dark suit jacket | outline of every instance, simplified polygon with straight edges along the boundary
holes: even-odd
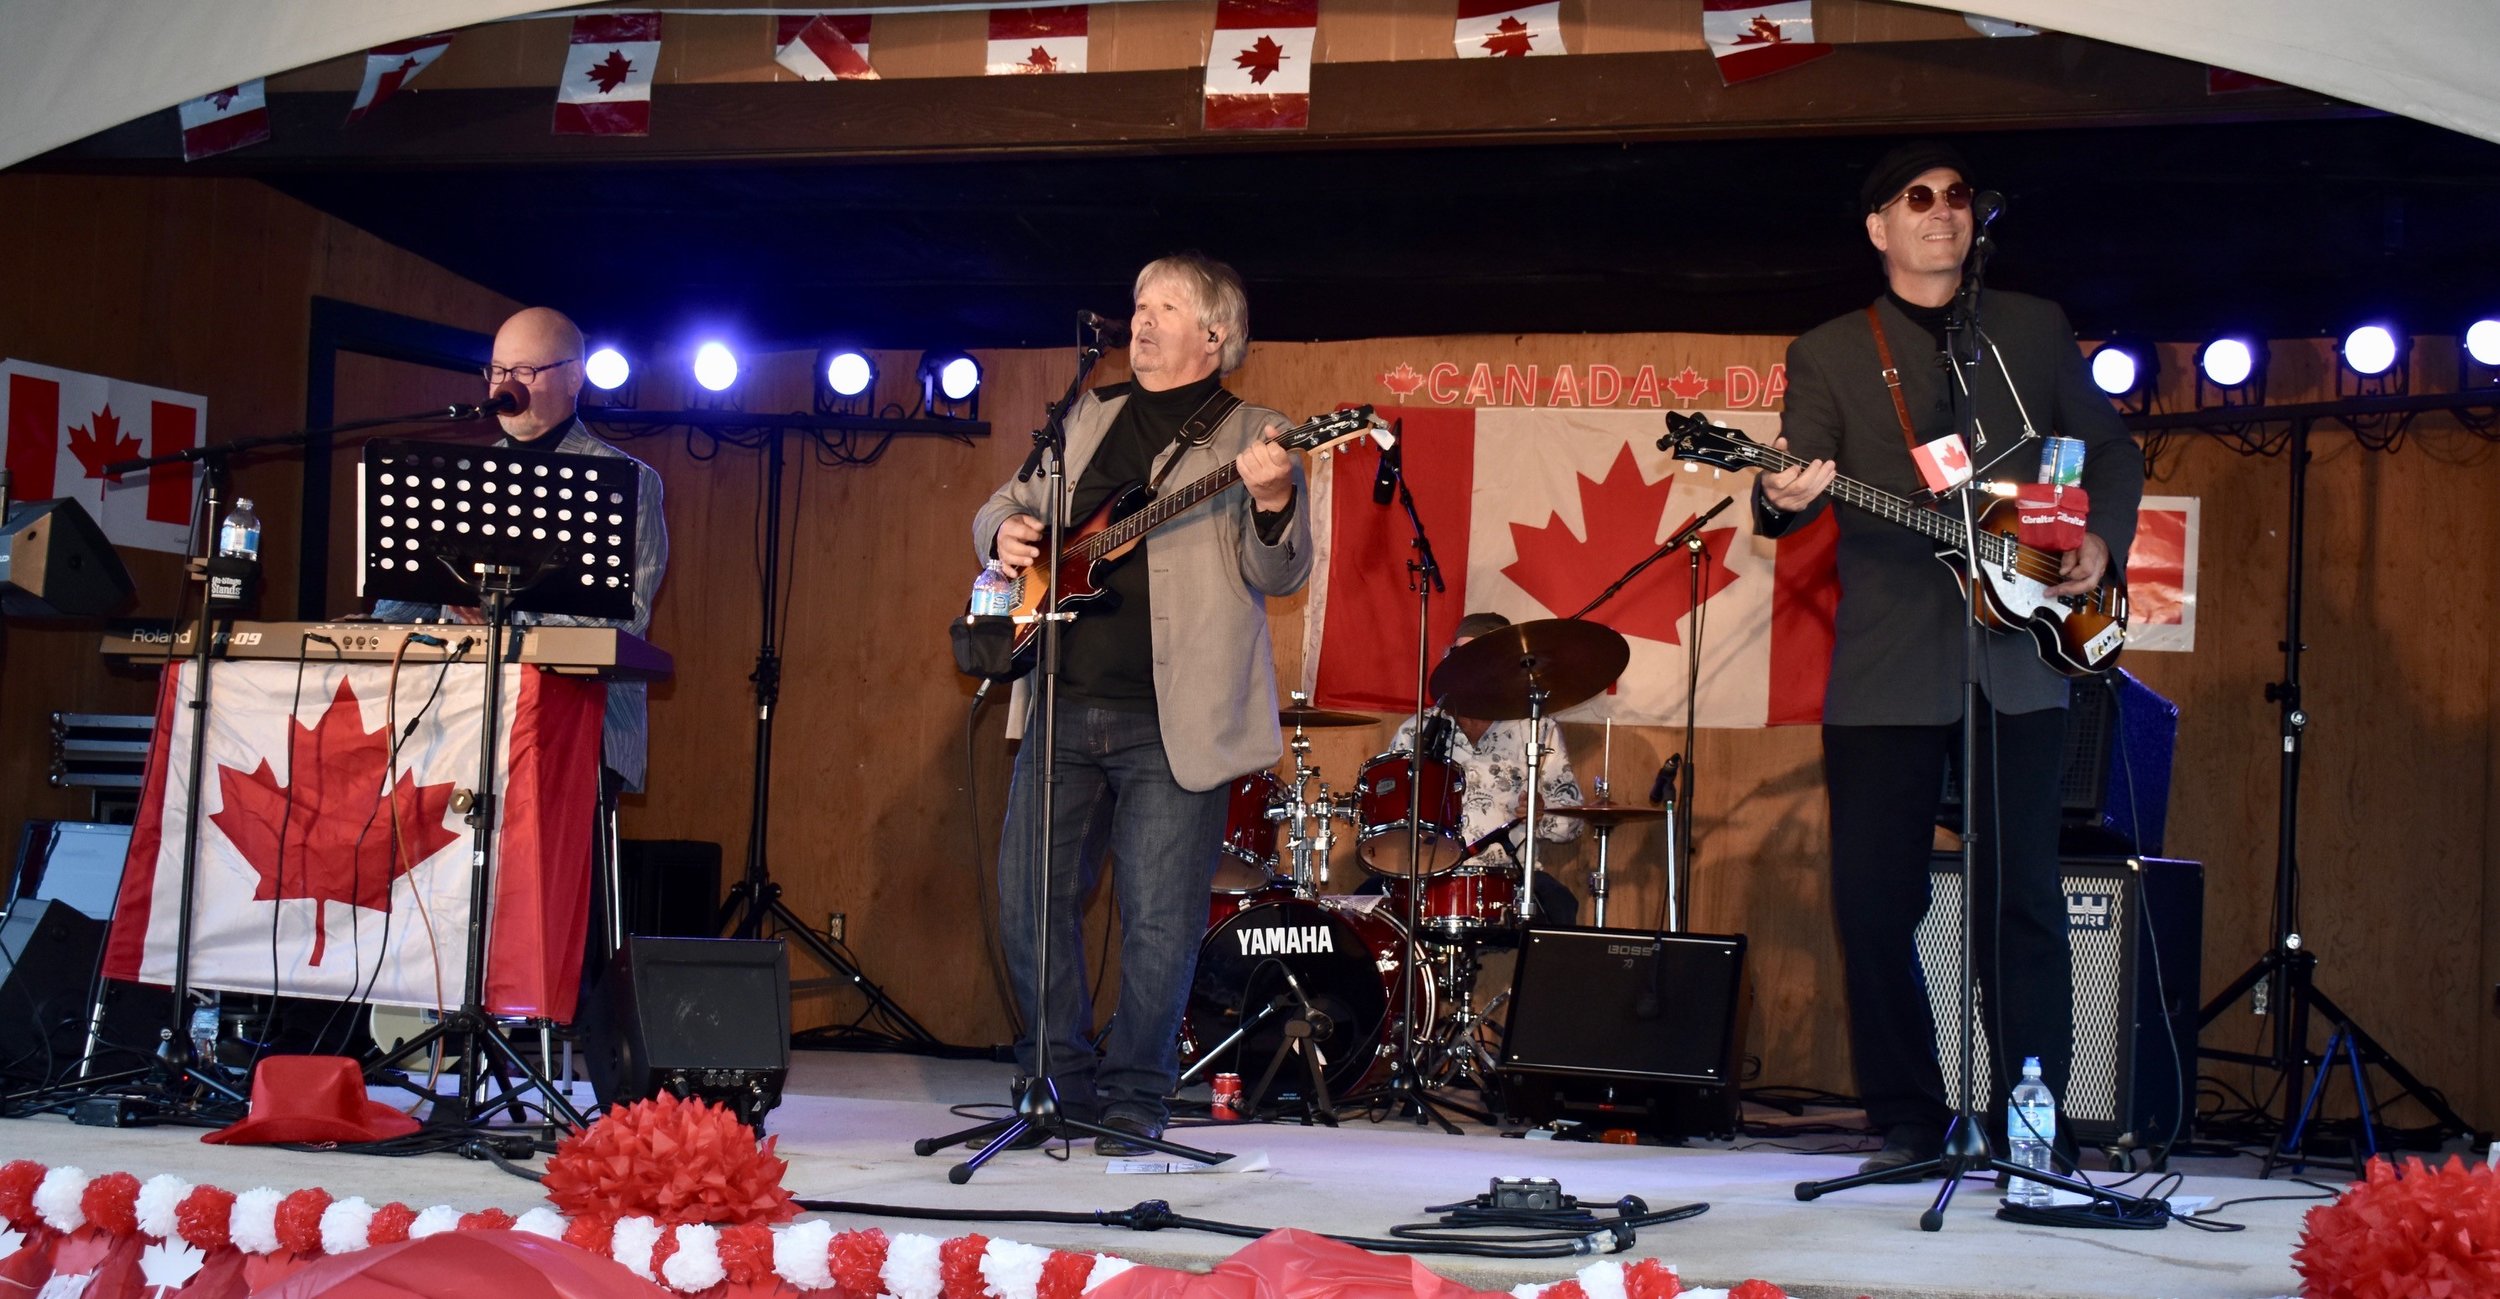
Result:
[[[1956,581],[1923,535],[1845,506],[1840,510],[1838,560],[1841,591],[1824,721],[1842,725],[1914,725],[1951,723],[1961,716],[1963,602]],[[2022,483],[2037,479],[2041,444],[2024,435],[2027,421],[2038,434],[2077,437],[2087,446],[2082,483],[2090,496],[2089,530],[2107,542],[2114,570],[2125,558],[2134,534],[2144,472],[2141,452],[2103,394],[2092,384],[2069,323],[2057,304],[2028,295],[1991,291],[1984,293],[1979,318],[2005,364],[1984,356],[1971,379],[1985,445],[1969,448],[1980,477]],[[1921,483],[1902,436],[1866,315],[1858,310],[1797,337],[1786,354],[1787,394],[1781,430],[1795,456],[1834,460],[1841,474],[1902,496],[1920,497]],[[1918,439],[1923,443],[1954,430],[1952,378],[1930,336],[1886,299],[1877,303]],[[2033,640],[2023,633],[1985,633],[1980,683],[1996,710],[2019,714],[2067,704],[2067,683],[2039,660]],[[1775,519],[1757,489],[1754,501],[1762,535],[1777,536],[1811,519],[1826,503]]]

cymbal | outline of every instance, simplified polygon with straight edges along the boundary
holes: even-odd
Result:
[[[1629,662],[1629,645],[1620,634],[1602,624],[1574,619],[1549,619],[1514,624],[1486,634],[1450,651],[1430,676],[1431,689],[1445,710],[1460,717],[1494,720],[1529,718],[1532,687],[1544,690],[1542,712],[1547,716],[1593,697],[1618,678]]]
[[[1633,804],[1604,803],[1578,806],[1548,806],[1539,810],[1544,814],[1574,818],[1601,827],[1611,827],[1631,822],[1659,820],[1666,816],[1666,809]]]
[[[1280,723],[1286,726],[1306,728],[1321,728],[1377,725],[1380,719],[1364,714],[1329,710],[1292,704],[1279,710]]]

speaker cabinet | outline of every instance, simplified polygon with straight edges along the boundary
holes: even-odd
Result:
[[[2193,1103],[2201,972],[2202,869],[2199,863],[2164,858],[2066,858],[2062,861],[2073,1000],[2073,1064],[2061,1107],[2080,1145],[2120,1149],[2163,1144]],[[1959,855],[1939,851],[1931,860],[1931,905],[1917,932],[1918,956],[1935,1022],[1949,1105],[1959,1105],[1960,1031],[1962,886]],[[1977,1077],[1989,1077],[1988,1043],[1983,1035],[1976,1048]],[[1978,1109],[1991,1109],[1996,1098],[1982,1096]],[[1983,1024],[1988,1005],[1983,988],[1979,1008]]]
[[[1531,928],[1520,952],[1499,1068],[1508,1105],[1514,1114],[1538,1122],[1574,1117],[1602,1125],[1635,1127],[1662,1139],[1733,1134],[1737,1125],[1746,995],[1745,937],[1598,929]]]
[[[13,618],[86,618],[114,613],[130,604],[135,589],[127,568],[96,522],[75,499],[61,498],[12,504],[0,529],[0,614]]]
[[[104,934],[104,924],[84,915],[62,900],[20,900],[0,925],[0,1077],[42,1085],[63,1078],[83,1054],[92,987]]]
[[[721,1103],[755,1128],[779,1102],[790,1062],[790,991],[786,949],[780,941],[628,937],[591,1000],[581,1030],[594,1091],[601,1105],[645,1099],[662,1092]]]

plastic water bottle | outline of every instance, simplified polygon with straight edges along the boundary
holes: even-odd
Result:
[[[998,561],[992,560],[982,569],[973,586],[968,611],[971,616],[1011,616],[1018,601],[1018,580],[1008,574]]]
[[[2055,1098],[2042,1080],[2042,1069],[2038,1057],[2025,1057],[2022,1078],[2012,1092],[2008,1128],[2012,1162],[2022,1167],[2051,1173],[2057,1118]],[[2010,1181],[2008,1199],[2019,1205],[2046,1207],[2052,1203],[2052,1189],[2045,1183],[2016,1175]]]
[[[252,499],[239,497],[219,525],[217,551],[220,557],[257,561],[260,548],[261,521],[254,509]]]

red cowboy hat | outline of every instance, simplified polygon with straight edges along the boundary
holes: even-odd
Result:
[[[369,1099],[357,1062],[344,1056],[286,1055],[264,1058],[255,1070],[248,1118],[202,1136],[202,1141],[213,1144],[358,1143],[392,1139],[416,1132],[421,1124],[392,1106]]]

